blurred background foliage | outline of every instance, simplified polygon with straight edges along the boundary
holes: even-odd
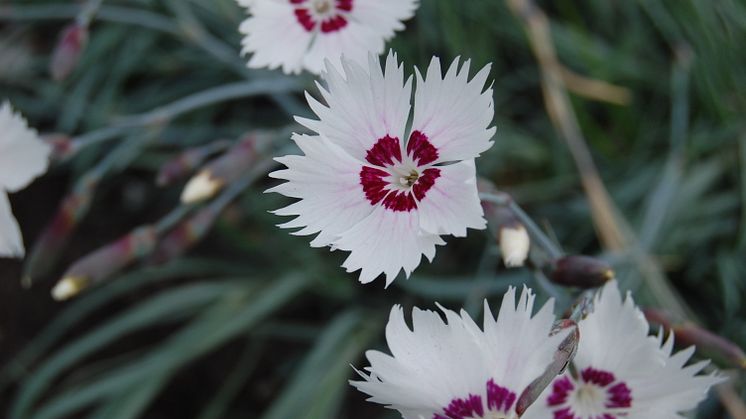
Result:
[[[492,235],[473,231],[467,239],[453,239],[407,281],[401,278],[385,292],[381,281],[364,287],[338,267],[345,255],[309,248],[308,241],[274,227],[282,220],[267,212],[288,203],[283,197],[261,193],[274,183],[264,176],[269,166],[256,163],[213,209],[219,216],[189,230],[181,223],[201,208],[178,204],[184,178],[165,188],[155,185],[160,167],[186,149],[260,130],[271,138],[262,159],[286,149],[294,115],[308,115],[301,90],[313,90],[311,76],[293,79],[276,72],[247,70],[239,55],[240,36],[236,29],[245,15],[232,0],[106,0],[92,24],[89,43],[75,72],[63,82],[52,81],[47,68],[61,30],[78,15],[82,3],[47,0],[0,1],[0,97],[7,98],[43,133],[60,133],[87,145],[56,164],[47,176],[11,198],[30,250],[67,195],[86,199],[68,240],[55,251],[25,263],[0,260],[0,413],[12,419],[99,418],[397,418],[397,414],[368,403],[347,384],[367,348],[383,348],[383,326],[392,303],[433,307],[433,299],[453,308],[464,306],[476,316],[483,297],[495,303],[509,285],[538,286],[541,300],[549,297],[529,269],[505,270]],[[713,331],[746,347],[746,118],[746,3],[736,0],[538,1],[549,18],[552,40],[567,77],[571,103],[607,190],[636,241],[632,252],[611,251],[599,240],[587,194],[568,148],[548,117],[541,88],[541,71],[521,22],[504,1],[423,0],[417,15],[390,44],[407,65],[425,66],[434,53],[449,61],[458,56],[471,58],[477,67],[493,63],[497,135],[494,147],[478,160],[479,172],[514,197],[567,252],[599,255],[614,265],[624,288],[632,289],[640,304],[655,306],[659,301],[629,253],[645,252],[700,323]],[[197,247],[154,259],[146,255],[125,271],[118,272],[71,302],[55,303],[48,292],[72,262],[141,226],[153,224],[161,235],[177,225],[187,229],[180,243]],[[714,395],[699,409],[701,418],[730,417]],[[586,89],[588,80],[609,82],[596,98]],[[743,380],[735,382],[735,391],[744,394]]]

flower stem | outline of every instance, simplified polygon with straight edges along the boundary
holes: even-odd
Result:
[[[281,93],[296,91],[301,89],[301,85],[291,78],[283,77],[277,77],[269,79],[245,81],[228,84],[208,89],[188,96],[145,113],[121,118],[119,122],[111,126],[87,133],[72,140],[72,151],[67,157],[68,159],[81,149],[116,138],[133,129],[147,126],[162,125],[181,115],[204,107],[231,100],[262,95],[272,93]]]
[[[101,7],[103,0],[88,0],[83,6],[83,8],[80,12],[77,17],[77,22],[82,26],[87,27],[96,16],[97,13]]]
[[[556,259],[564,255],[562,249],[551,239],[546,235],[543,231],[523,209],[507,194],[499,192],[495,193],[489,192],[480,192],[479,196],[482,201],[493,203],[493,204],[507,207],[520,221],[525,227],[532,239],[540,248],[546,252],[549,258]]]

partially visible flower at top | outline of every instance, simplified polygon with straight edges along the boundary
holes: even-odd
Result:
[[[325,59],[330,59],[339,68],[341,55],[364,64],[369,52],[380,54],[384,52],[385,42],[392,38],[395,32],[404,29],[403,21],[412,17],[418,6],[418,0],[237,0],[240,5],[246,7],[250,15],[240,26],[240,32],[246,35],[243,41],[243,53],[253,53],[248,64],[251,68],[268,67],[272,69],[280,67],[286,73],[299,73],[303,68],[315,74],[322,72]]]
[[[476,186],[475,157],[491,147],[495,128],[489,128],[494,115],[492,89],[484,89],[490,66],[481,69],[469,82],[469,60],[459,70],[459,59],[455,60],[443,77],[439,59],[433,57],[424,80],[418,70],[411,131],[406,132],[411,106],[412,78],[404,79],[403,67],[392,52],[386,60],[384,73],[376,57],[370,56],[368,69],[343,58],[344,77],[331,63],[325,76],[329,89],[318,85],[327,106],[307,95],[309,104],[320,120],[297,118],[299,122],[319,135],[296,135],[292,137],[305,155],[276,158],[288,168],[269,175],[287,182],[268,190],[301,200],[277,211],[277,215],[298,217],[279,226],[285,228],[303,228],[294,234],[302,235],[319,234],[310,242],[313,247],[327,246],[351,252],[343,264],[348,272],[360,270],[360,281],[367,284],[385,272],[387,287],[403,268],[407,276],[418,266],[423,254],[432,261],[436,246],[445,244],[440,235],[466,236],[467,228],[484,229],[486,225]]]
[[[32,180],[46,171],[51,150],[49,146],[40,139],[36,131],[28,127],[27,123],[21,115],[14,112],[9,103],[5,101],[0,107],[0,257],[22,257],[25,253],[20,229],[12,213],[7,194],[19,191],[27,186]]]
[[[576,375],[566,373],[555,380],[525,414],[523,419],[682,419],[681,414],[694,408],[704,399],[709,388],[723,379],[715,375],[697,375],[709,362],[703,361],[686,366],[694,351],[694,346],[671,355],[674,341],[673,333],[664,342],[662,332],[657,337],[649,335],[649,325],[642,313],[635,305],[629,294],[623,302],[616,280],[607,283],[594,301],[594,311],[579,323],[581,337],[577,354],[573,362]]]
[[[400,305],[393,308],[386,329],[386,339],[392,355],[372,350],[365,354],[371,366],[364,369],[369,373],[358,372],[364,380],[350,382],[359,390],[371,396],[369,400],[398,410],[405,419],[517,419],[516,407],[518,399],[529,384],[543,373],[564,337],[562,333],[549,337],[554,319],[552,299],[532,317],[535,296],[525,286],[516,305],[516,289],[511,287],[504,296],[497,319],[494,318],[485,300],[484,307],[484,322],[482,330],[462,309],[461,314],[442,308],[446,323],[437,312],[414,309],[412,315],[413,331],[407,326]]]

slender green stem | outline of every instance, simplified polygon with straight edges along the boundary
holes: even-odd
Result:
[[[177,23],[165,16],[133,8],[113,6],[103,6],[98,10],[97,19],[114,22],[141,26],[173,35],[196,46],[226,65],[235,73],[243,77],[253,78],[257,72],[248,69],[239,57],[239,53],[230,45],[209,33],[193,15],[191,10],[183,1],[175,1],[168,4],[176,14]],[[76,18],[81,11],[81,6],[61,4],[54,4],[41,6],[28,6],[0,7],[0,20],[12,20],[67,19]],[[270,96],[275,103],[289,115],[301,115],[308,112],[293,97],[281,92],[273,93],[269,92]]]
[[[261,343],[257,341],[256,336],[252,336],[246,341],[243,353],[234,368],[226,374],[226,378],[216,392],[212,400],[204,407],[199,416],[199,419],[217,419],[227,416],[227,411],[230,404],[239,394],[242,387],[256,369],[259,364]]]
[[[264,175],[270,170],[278,164],[270,157],[262,160],[243,176],[229,186],[211,205],[217,211],[221,211],[236,198],[259,177]],[[295,149],[293,146],[287,146],[280,150],[279,155],[283,155],[288,153]]]
[[[181,99],[143,114],[135,115],[121,118],[115,125],[91,132],[73,139],[72,146],[74,151],[71,155],[83,148],[116,138],[135,128],[150,126],[161,125],[183,114],[211,105],[231,100],[273,93],[297,91],[301,88],[300,84],[291,78],[283,77],[278,77],[270,79],[238,82],[217,87],[193,94]]]
[[[544,232],[522,208],[507,194],[498,192],[498,193],[483,192],[478,195],[482,201],[489,202],[501,206],[507,207],[511,212],[524,226],[528,232],[533,243],[545,252],[548,259],[552,261],[562,257],[564,253],[560,247],[548,236]],[[537,284],[543,289],[561,305],[565,305],[569,302],[566,294],[562,292],[560,288],[552,283],[546,276],[540,267],[544,264],[534,262],[533,273]]]
[[[101,6],[96,15],[96,19],[103,21],[139,26],[173,35],[180,35],[179,27],[166,17],[159,14],[135,8],[118,6]],[[50,20],[64,20],[75,19],[81,12],[81,6],[73,4],[49,4],[47,5],[17,5],[0,7],[0,21],[27,21]]]
[[[87,27],[95,17],[97,13],[101,7],[103,0],[89,0],[84,4],[83,8],[77,17],[78,23],[82,26]]]
[[[482,201],[494,203],[494,204],[508,207],[524,226],[535,243],[539,245],[547,254],[552,259],[556,259],[561,257],[565,254],[558,245],[554,243],[532,219],[523,210],[508,194],[483,192],[478,195]]]
[[[191,211],[195,205],[186,204],[177,206],[155,224],[155,230],[157,235],[160,235],[171,229],[177,224],[183,220]]]
[[[232,83],[212,88],[193,94],[164,106],[155,109],[146,113],[122,118],[124,124],[140,126],[166,122],[182,114],[214,104],[236,99],[274,93],[299,91],[302,87],[296,80],[289,77],[275,77],[275,78]]]
[[[194,15],[188,3],[182,0],[170,0],[166,4],[169,9],[174,13],[177,23],[182,33],[194,43],[208,53],[230,67],[242,74],[245,75],[248,70],[243,62],[239,59],[235,49],[218,38],[209,33]]]

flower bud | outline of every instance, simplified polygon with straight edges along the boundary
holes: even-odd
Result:
[[[150,260],[152,262],[158,264],[164,263],[177,257],[183,254],[203,238],[207,233],[214,223],[219,213],[218,209],[211,205],[201,209],[189,219],[182,222],[161,239]]]
[[[49,144],[52,150],[50,158],[51,162],[59,162],[66,159],[74,154],[75,147],[73,142],[69,135],[58,133],[54,133],[50,134],[42,135],[42,140]]]
[[[75,21],[62,30],[59,41],[53,53],[50,64],[50,72],[54,81],[61,81],[67,78],[78,65],[80,58],[88,40],[88,27]]]
[[[499,235],[499,240],[500,248],[503,260],[506,267],[519,267],[523,266],[525,261],[528,256],[530,248],[530,238],[523,224],[517,222],[507,223],[500,226]]]
[[[552,282],[565,286],[569,286],[583,288],[592,288],[599,287],[614,277],[614,272],[610,266],[605,262],[599,259],[591,257],[579,255],[570,255],[558,259],[553,262],[549,276]]]
[[[222,189],[225,184],[225,180],[214,176],[212,172],[208,169],[202,169],[196,176],[192,177],[186,185],[181,195],[181,202],[187,204],[200,202],[208,199],[214,196],[218,191]]]
[[[90,178],[83,178],[78,183],[72,193],[65,197],[53,219],[37,240],[25,264],[23,282],[24,286],[30,286],[34,280],[49,273],[63,252],[68,239],[74,232],[79,222],[88,211],[92,202],[92,197],[98,181]]]
[[[181,201],[186,204],[201,202],[211,198],[227,184],[238,178],[255,161],[257,154],[255,147],[256,137],[253,135],[249,135],[224,154],[208,163],[199,173],[188,182],[181,196]]]
[[[71,266],[52,290],[52,296],[58,300],[65,300],[73,297],[86,288],[105,279],[119,271],[137,259],[151,252],[156,245],[156,233],[154,228],[150,226],[144,226],[133,231],[122,238],[95,251],[80,259]]]
[[[530,246],[530,237],[525,227],[511,210],[505,206],[495,204],[495,203],[483,200],[482,205],[484,213],[499,244],[504,264],[509,268],[523,266],[529,254]],[[484,189],[488,189],[492,186],[486,180],[480,183]],[[507,201],[509,198],[505,195]]]
[[[559,333],[567,333],[567,335],[560,344],[555,353],[551,364],[545,369],[544,373],[532,382],[522,393],[517,402],[516,408],[516,412],[520,416],[539,398],[542,393],[553,381],[557,376],[563,372],[574,358],[577,351],[580,338],[580,334],[579,329],[575,321],[568,319],[559,319],[553,326],[550,332],[550,337]]]
[[[53,298],[58,301],[63,301],[73,297],[86,287],[89,281],[85,278],[81,277],[65,277],[55,285],[51,292]]]
[[[192,148],[180,153],[178,156],[167,162],[161,167],[157,176],[156,182],[158,186],[166,186],[192,173],[196,170],[213,154],[220,151],[224,151],[227,147],[228,141],[223,140],[210,143],[203,146]]]

